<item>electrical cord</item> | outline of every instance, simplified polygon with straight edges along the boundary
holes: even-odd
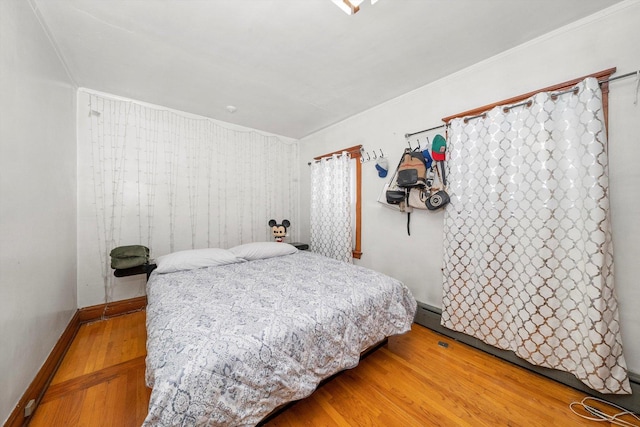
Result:
[[[584,419],[595,421],[605,421],[615,425],[626,427],[640,427],[640,417],[630,411],[609,402],[593,397],[586,397],[579,402],[570,402],[569,407],[574,414]],[[621,411],[613,414],[607,414],[601,409],[594,407],[589,401],[597,402],[620,410]],[[639,421],[637,423],[619,419],[626,415],[628,415]],[[579,413],[573,407],[577,407],[592,415],[592,417]]]

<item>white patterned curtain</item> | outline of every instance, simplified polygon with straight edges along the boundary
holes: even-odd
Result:
[[[310,250],[328,257],[347,262],[352,262],[352,236],[353,232],[352,221],[352,197],[351,160],[348,152],[343,152],[311,164],[311,189]]]
[[[452,120],[448,164],[448,176],[451,201],[445,212],[444,286],[442,323],[445,327],[471,335],[499,348],[512,351],[532,364],[570,372],[591,388],[603,393],[627,394],[631,392],[622,349],[617,304],[614,293],[612,248],[609,215],[607,150],[600,88],[596,79],[589,78],[577,85],[578,92],[553,96],[549,93],[539,93],[531,98],[531,105],[512,108],[505,112],[502,107],[493,108],[483,119]]]

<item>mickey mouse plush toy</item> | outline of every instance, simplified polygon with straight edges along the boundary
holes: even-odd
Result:
[[[282,221],[282,224],[277,224],[276,220],[271,219],[268,224],[272,229],[272,233],[274,237],[276,242],[283,242],[286,235],[287,227],[290,227],[290,222],[286,219]]]

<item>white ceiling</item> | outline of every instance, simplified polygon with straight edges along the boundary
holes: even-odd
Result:
[[[329,0],[30,0],[48,30],[72,78],[78,86],[131,98],[295,138],[302,137],[487,58],[612,5],[621,0],[380,0],[373,6],[367,0],[356,15],[348,16]],[[232,115],[225,109],[229,104],[238,108]]]

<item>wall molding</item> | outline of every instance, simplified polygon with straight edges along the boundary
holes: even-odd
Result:
[[[28,425],[30,418],[24,418],[24,408],[31,399],[35,400],[34,411],[36,410],[81,325],[83,324],[142,310],[146,307],[147,300],[146,296],[140,297],[87,307],[78,309],[70,321],[35,377],[4,424],[4,427],[22,427]]]
[[[79,328],[80,324],[78,312],[75,313],[44,363],[29,386],[8,418],[4,425],[6,427],[18,427],[27,425],[28,418],[24,418],[24,408],[30,400],[35,399],[35,409],[40,402],[53,377],[76,334]]]
[[[86,323],[104,319],[142,310],[147,306],[147,296],[142,296],[125,300],[111,302],[106,304],[100,304],[79,309],[78,312],[80,323]]]

